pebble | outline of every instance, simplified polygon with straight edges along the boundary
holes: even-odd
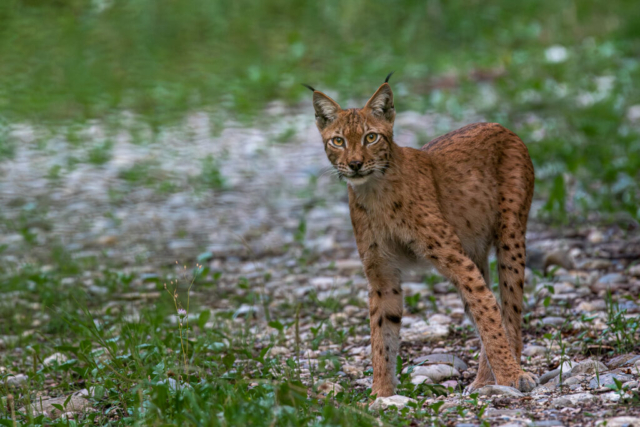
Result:
[[[448,378],[455,377],[460,377],[460,373],[453,367],[449,365],[439,364],[434,364],[436,365],[418,366],[414,367],[411,373],[412,377],[415,376],[426,376],[430,378],[434,383],[438,383],[443,380]]]
[[[394,405],[399,410],[403,409],[409,402],[417,403],[415,399],[412,399],[405,396],[397,395],[386,397],[379,397],[370,405],[369,409],[374,411],[385,410]]]
[[[438,324],[428,324],[424,321],[419,321],[410,325],[410,328],[401,328],[401,336],[403,341],[414,342],[423,342],[438,341],[448,336],[449,334],[449,326]]]
[[[636,277],[640,277],[640,264],[636,264],[638,265],[635,265],[630,268],[629,267],[628,273],[632,276]]]
[[[522,352],[523,355],[529,357],[541,356],[545,355],[548,350],[547,348],[543,346],[533,345],[528,345],[526,346],[525,346]]]
[[[413,363],[417,365],[444,364],[452,366],[460,371],[464,371],[468,369],[467,364],[459,358],[457,356],[443,353],[439,354],[432,354],[423,356],[413,359]]]
[[[452,318],[446,315],[440,314],[434,314],[428,318],[428,323],[431,324],[448,325],[452,323]]]
[[[627,279],[625,275],[617,273],[610,273],[601,277],[597,280],[597,284],[612,285],[612,284],[623,283],[627,281]]]
[[[523,393],[513,387],[497,385],[487,385],[477,390],[478,396],[500,396],[519,397],[523,397],[524,395]]]
[[[55,353],[44,359],[43,363],[45,366],[49,366],[57,364],[59,365],[67,361],[67,357],[64,354],[60,353]]]
[[[616,373],[617,374],[610,373],[602,375],[594,376],[591,380],[589,384],[590,388],[595,389],[604,386],[611,385],[615,385],[614,378],[621,382],[625,383],[624,382],[632,380],[633,378],[631,375]]]
[[[28,376],[23,374],[19,374],[15,375],[12,375],[6,378],[5,383],[7,386],[12,387],[18,387],[28,382]]]
[[[560,397],[556,398],[551,401],[551,405],[557,408],[561,408],[574,405],[573,404],[573,402],[569,399],[565,397]]]
[[[76,414],[81,413],[90,407],[90,401],[85,398],[81,391],[72,395],[65,407],[65,402],[70,396],[65,396],[49,399],[38,400],[36,404],[18,409],[19,412],[27,412],[31,413],[36,417],[42,414],[48,416],[53,419],[60,417],[63,413],[70,414]],[[52,405],[60,405],[64,408],[64,412],[61,411]]]
[[[592,394],[588,392],[583,393],[569,394],[568,394],[563,397],[567,399],[574,405],[579,404],[590,403],[598,399]]]
[[[548,372],[539,377],[540,384],[544,384],[548,382],[558,376],[559,376],[562,371],[564,377],[566,378],[576,364],[577,363],[568,361],[563,363],[561,367]]]
[[[570,374],[572,376],[580,374],[587,374],[602,373],[608,371],[608,367],[604,364],[598,361],[593,360],[589,359],[579,363],[572,368]]]
[[[545,325],[557,326],[561,326],[565,323],[566,319],[564,317],[560,317],[548,316],[549,317],[544,317],[541,321],[542,324]]]
[[[430,378],[424,375],[417,375],[411,377],[411,383],[415,385],[424,384],[422,383],[432,384],[433,382]]]

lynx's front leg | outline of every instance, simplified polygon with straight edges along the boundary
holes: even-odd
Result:
[[[400,342],[399,335],[403,309],[403,302],[399,270],[392,268],[381,259],[373,249],[363,256],[365,272],[369,282],[369,300],[371,335],[371,345],[373,369],[373,383],[372,394],[382,397],[393,395],[397,384],[396,371],[396,363]]]

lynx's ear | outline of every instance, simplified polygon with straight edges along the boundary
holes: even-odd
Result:
[[[326,95],[321,92],[314,90],[313,99],[313,104],[315,111],[316,123],[319,130],[323,130],[326,126],[337,118],[339,112],[342,111],[338,103]]]
[[[392,90],[387,82],[384,82],[379,88],[373,96],[368,101],[364,108],[369,110],[374,116],[382,118],[390,122],[393,122],[395,117],[395,113]]]

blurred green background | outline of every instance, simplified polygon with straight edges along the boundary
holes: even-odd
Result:
[[[24,121],[50,127],[109,117],[123,110],[132,111],[157,128],[181,119],[186,113],[200,109],[215,110],[243,120],[254,120],[269,101],[278,99],[293,104],[309,98],[301,82],[337,92],[340,100],[368,97],[391,69],[397,71],[392,81],[399,111],[439,111],[461,119],[473,112],[514,129],[528,143],[537,170],[538,196],[547,201],[542,213],[552,220],[593,217],[639,219],[640,117],[640,8],[637,1],[555,0],[492,1],[432,0],[363,1],[219,0],[1,0],[0,5],[0,127]],[[0,154],[11,156],[10,142],[0,136]]]

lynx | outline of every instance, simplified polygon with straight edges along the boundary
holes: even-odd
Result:
[[[513,386],[522,391],[531,391],[538,382],[536,377],[520,368],[522,345],[521,327],[525,258],[525,233],[534,185],[534,171],[526,146],[517,135],[497,123],[474,123],[434,139],[420,149],[398,146],[392,137],[395,111],[389,76],[362,109],[343,109],[328,96],[312,88],[316,123],[322,137],[326,154],[339,176],[347,182],[351,220],[358,250],[369,285],[369,304],[373,374],[372,396],[393,396],[397,383],[396,362],[400,341],[399,335],[403,311],[402,268],[425,264],[433,266],[457,288],[467,313],[478,331],[482,344],[477,376],[465,391],[470,392],[488,384]],[[490,288],[488,253],[495,246],[498,265],[501,308]]]

